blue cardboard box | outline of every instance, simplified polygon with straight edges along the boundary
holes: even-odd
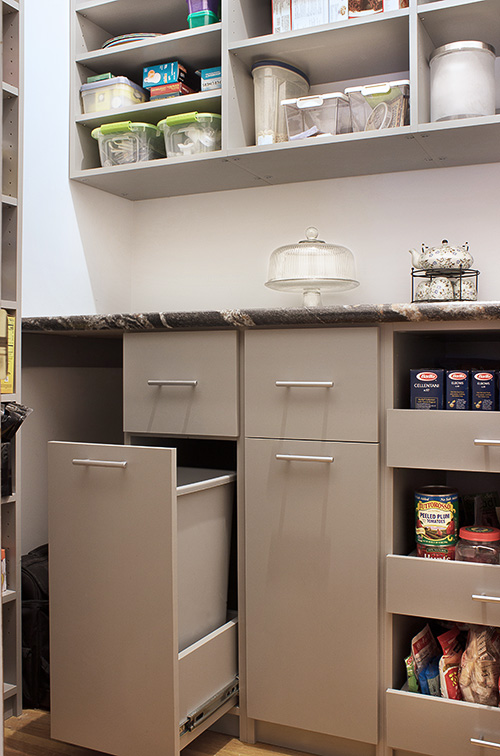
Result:
[[[446,409],[453,410],[468,410],[470,407],[469,374],[469,370],[446,370]]]
[[[221,66],[203,69],[196,72],[200,75],[201,81],[201,91],[205,91],[219,89],[221,88]]]
[[[413,409],[428,409],[441,410],[444,406],[444,369],[418,369],[416,370],[410,370],[410,407]]]
[[[192,73],[179,61],[172,61],[148,66],[143,68],[143,87],[149,89],[156,86],[181,82],[195,90],[199,90],[199,79]]]
[[[497,406],[495,371],[483,370],[472,370],[471,375],[472,403],[471,410],[490,411],[496,410]]]

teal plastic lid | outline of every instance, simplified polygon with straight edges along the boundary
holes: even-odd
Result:
[[[150,130],[157,132],[157,127],[152,124],[139,122],[125,121],[104,124],[92,130],[91,135],[95,140],[102,136],[119,133],[136,132],[140,131],[142,132]]]
[[[214,23],[218,22],[220,20],[216,13],[212,11],[207,9],[208,10],[204,10],[198,11],[188,14],[188,21],[204,20],[207,19]]]
[[[157,127],[158,129],[163,130],[167,127],[172,127],[196,122],[201,123],[208,120],[221,120],[221,115],[213,113],[199,113],[196,111],[184,113],[169,116],[158,122]]]

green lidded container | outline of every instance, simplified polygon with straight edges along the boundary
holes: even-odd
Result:
[[[101,165],[105,167],[152,160],[165,157],[165,144],[161,134],[153,124],[128,121],[103,124],[92,130],[91,136],[98,141]]]
[[[189,156],[221,149],[221,115],[214,113],[200,113],[194,111],[170,116],[160,121],[157,125],[158,130],[163,132],[167,157]]]
[[[211,24],[219,22],[219,18],[215,12],[208,10],[203,10],[188,14],[188,24],[189,28],[194,28]]]

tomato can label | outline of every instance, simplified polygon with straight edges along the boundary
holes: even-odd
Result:
[[[449,558],[447,548],[456,544],[458,536],[458,494],[456,490],[445,486],[427,486],[415,492],[415,525],[417,549],[422,546],[444,549],[442,558]],[[433,550],[427,552],[430,558],[439,558],[439,550]]]

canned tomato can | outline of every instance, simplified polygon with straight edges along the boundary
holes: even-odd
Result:
[[[455,547],[458,537],[458,493],[457,489],[445,486],[425,486],[415,492],[415,526],[417,549],[418,556],[433,558],[454,559]]]

